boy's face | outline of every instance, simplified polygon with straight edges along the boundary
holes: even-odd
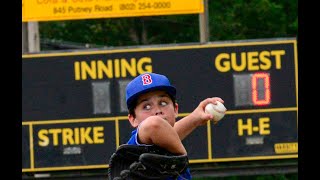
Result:
[[[176,102],[174,105],[170,97],[165,91],[157,90],[158,91],[153,91],[140,95],[137,100],[137,104],[134,111],[135,111],[135,117],[134,119],[133,115],[129,114],[129,120],[131,124],[133,127],[137,127],[142,121],[151,116],[157,116],[161,117],[167,121],[168,121],[171,126],[174,126],[175,120],[176,122],[176,117],[178,114],[178,105]]]

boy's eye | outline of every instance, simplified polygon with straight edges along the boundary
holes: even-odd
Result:
[[[151,105],[146,105],[145,104],[144,109],[150,110],[148,109],[151,109]]]
[[[164,101],[163,100],[160,104],[163,106],[167,105],[168,103]]]

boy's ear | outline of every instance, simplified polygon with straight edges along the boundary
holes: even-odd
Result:
[[[135,128],[137,126],[135,122],[135,118],[132,114],[128,114],[128,118],[131,125],[131,126]]]
[[[175,116],[177,119],[178,115],[178,110],[179,108],[178,103],[175,103],[175,109],[174,107],[175,111],[174,109],[175,113]]]

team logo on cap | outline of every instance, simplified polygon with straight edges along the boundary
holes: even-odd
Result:
[[[143,84],[143,85],[147,85],[152,84],[152,79],[150,74],[145,74],[141,76]]]

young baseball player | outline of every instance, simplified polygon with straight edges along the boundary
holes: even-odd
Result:
[[[169,79],[164,75],[153,73],[145,73],[136,77],[127,85],[126,92],[126,101],[129,112],[128,117],[131,125],[136,129],[132,131],[132,135],[127,144],[142,146],[156,145],[163,148],[172,153],[178,155],[187,155],[187,152],[181,141],[191,133],[195,129],[199,126],[206,124],[208,120],[213,119],[213,116],[205,112],[205,106],[209,103],[216,104],[216,101],[225,102],[219,97],[208,98],[200,102],[193,112],[176,122],[179,107],[176,101],[176,88],[170,84]],[[188,167],[187,170],[177,178],[179,179],[191,179],[191,175]]]

